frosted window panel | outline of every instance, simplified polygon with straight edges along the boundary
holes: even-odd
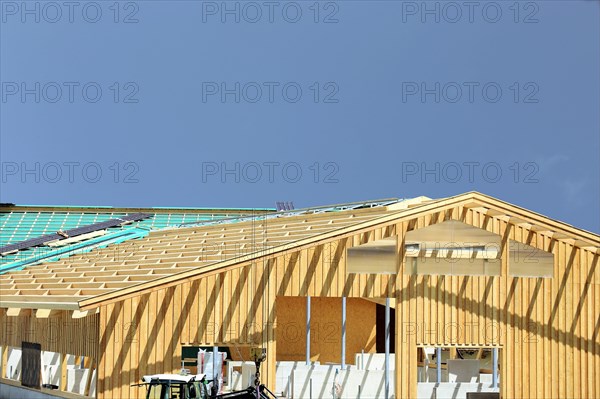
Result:
[[[407,271],[412,274],[419,275],[455,275],[478,276],[500,276],[500,259],[451,259],[431,257],[418,257],[416,258],[407,258]]]

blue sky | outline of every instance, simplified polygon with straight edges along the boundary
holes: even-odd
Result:
[[[95,2],[1,1],[0,31],[0,154],[2,166],[0,201],[22,204],[71,204],[133,206],[273,207],[276,201],[294,201],[296,207],[391,197],[443,197],[476,190],[597,233],[600,229],[600,11],[598,1],[478,2],[394,1],[217,1],[102,1]]]

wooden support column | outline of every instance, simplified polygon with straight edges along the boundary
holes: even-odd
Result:
[[[413,382],[411,371],[416,365],[416,323],[412,318],[410,302],[410,292],[411,276],[405,273],[405,237],[408,226],[408,222],[402,222],[395,227],[398,234],[396,244],[397,264],[396,288],[394,293],[396,301],[395,330],[395,397],[399,398],[416,397],[416,374]],[[411,360],[411,354],[414,350],[414,355]],[[410,364],[414,361],[414,367]]]
[[[395,328],[396,332],[395,337],[395,398],[403,398],[416,397],[416,372],[412,374],[412,370],[416,367],[417,362],[416,353],[416,323],[410,321],[410,310],[407,302],[408,293],[400,295],[407,298],[401,298],[397,301],[401,306],[396,306]],[[411,357],[414,348],[415,356]],[[408,280],[407,276],[402,278]],[[414,361],[414,366],[410,363]]]
[[[455,347],[451,347],[450,350],[450,359],[456,359],[457,357],[457,348]]]
[[[268,334],[269,338],[267,342],[265,342],[263,347],[266,348],[267,353],[267,357],[266,361],[262,364],[261,369],[261,382],[265,384],[271,391],[275,391],[276,365],[276,351],[275,328],[268,328],[265,333]]]
[[[89,396],[90,388],[91,386],[92,376],[94,369],[94,361],[93,359],[89,357],[85,357],[84,364],[84,368],[88,368],[89,370],[84,390],[84,394],[85,396]]]
[[[514,330],[511,324],[512,316],[510,315],[513,305],[507,301],[514,301],[514,296],[509,299],[508,295],[511,288],[513,279],[509,277],[509,244],[510,240],[515,235],[512,231],[512,225],[503,221],[495,221],[499,225],[493,229],[501,236],[501,259],[500,288],[501,310],[500,319],[501,333],[499,339],[503,349],[501,356],[501,371],[500,392],[502,397],[512,397],[514,393],[509,392],[508,388],[513,385],[509,370],[508,365],[512,364],[510,360],[514,358],[513,350],[514,346]]]
[[[385,376],[384,397],[387,399],[390,397],[389,392],[389,372],[390,366],[389,362],[390,348],[390,334],[391,330],[390,321],[390,299],[386,297],[385,302],[385,362],[385,366],[384,370]]]
[[[40,367],[39,373],[39,377],[40,385],[41,387],[44,383],[43,368],[43,367],[44,366]],[[49,381],[48,383],[50,383]]]
[[[59,388],[62,391],[67,391],[67,354],[61,354],[61,376]]]
[[[476,359],[482,359],[483,349],[484,348],[479,348],[476,356]]]
[[[2,347],[2,352],[1,367],[2,373],[1,378],[5,378],[7,376],[7,372],[8,356],[9,346],[7,345]]]
[[[269,261],[265,268],[265,280],[264,282],[266,286],[264,290],[265,296],[263,300],[267,302],[265,307],[267,314],[263,316],[264,323],[263,334],[263,347],[267,352],[267,360],[262,364],[263,369],[261,372],[261,382],[264,378],[264,383],[271,391],[275,392],[276,376],[276,353],[277,349],[276,340],[276,325],[277,321],[276,302],[276,285],[272,280],[268,278],[276,268],[276,261]]]

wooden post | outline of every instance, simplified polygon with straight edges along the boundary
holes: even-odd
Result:
[[[512,279],[509,275],[509,262],[511,231],[513,225],[500,221],[498,224],[498,234],[502,237],[501,244],[501,262],[500,291],[501,307],[500,322],[504,329],[504,333],[499,338],[500,342],[493,340],[493,344],[499,343],[503,346],[500,375],[501,375],[500,388],[500,395],[503,397],[509,397],[514,395],[513,386],[513,380],[511,377],[509,369],[509,361],[514,355],[513,351],[514,345],[513,343],[514,339],[511,322],[511,305],[508,301],[508,296],[509,288],[512,284]]]
[[[94,369],[94,361],[93,359],[89,357],[85,357],[84,364],[84,368],[88,368],[89,370],[84,390],[84,394],[85,396],[89,396],[90,387],[91,387],[92,376]]]
[[[63,391],[67,391],[67,359],[68,355],[66,354],[61,354],[61,374],[60,385],[59,389]]]
[[[385,361],[384,376],[385,380],[384,391],[384,395],[385,399],[387,399],[390,397],[389,392],[389,372],[390,366],[389,362],[390,352],[390,335],[391,331],[390,322],[390,299],[386,297],[385,302]]]
[[[277,350],[276,333],[276,327],[277,319],[275,303],[275,297],[274,288],[275,284],[270,284],[270,298],[272,298],[272,304],[266,308],[269,309],[265,331],[263,333],[263,339],[267,342],[263,342],[263,346],[267,351],[267,357],[265,374],[266,378],[266,382],[265,384],[270,390],[275,391],[276,369],[276,354]]]
[[[452,359],[456,359],[457,357],[457,348],[455,347],[451,347],[450,350],[450,354],[449,358]]]
[[[405,237],[408,227],[408,223],[402,223],[396,224],[396,230],[397,236],[396,243],[397,265],[396,282],[394,295],[396,304],[395,319],[395,398],[411,397],[411,385],[409,381],[409,364],[410,360],[409,351],[410,346],[415,340],[411,339],[411,334],[414,332],[410,323],[408,302],[409,282],[409,276],[403,272],[406,266],[405,261]]]
[[[1,369],[2,375],[0,375],[1,378],[5,378],[7,375],[7,370],[8,356],[9,346],[7,345],[2,347],[2,352]]]
[[[40,381],[40,387],[42,387],[44,383],[43,374],[43,367],[40,367],[40,372],[39,370],[40,377],[39,375]]]
[[[423,364],[424,360],[424,352],[423,348],[419,347],[418,349],[417,347],[417,361],[420,363],[418,364]]]
[[[479,348],[477,354],[476,359],[482,359],[483,349],[484,348]]]

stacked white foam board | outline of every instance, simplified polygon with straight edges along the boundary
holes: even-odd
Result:
[[[292,371],[292,376],[290,397],[294,399],[323,398],[333,398],[335,393],[335,397],[339,399],[356,398],[362,398],[377,399],[385,397],[385,379],[383,370],[360,370],[352,369],[340,370],[340,365],[321,365],[308,368],[297,368]],[[393,375],[391,375],[389,391],[392,398],[393,397],[394,387]]]
[[[15,380],[19,380],[21,373],[21,349],[17,348],[13,348],[11,347],[8,352],[8,356],[6,368],[3,372],[3,377]]]
[[[54,385],[59,386],[60,382],[61,375],[60,360],[60,354],[55,352],[46,351],[42,351],[42,384],[50,384]]]
[[[478,383],[479,381],[480,361],[476,359],[447,359],[448,377],[448,382],[453,382]]]
[[[385,354],[381,353],[355,353],[355,364],[357,369],[364,370],[384,370],[385,366]],[[391,352],[390,357],[390,370],[395,370],[395,354]]]
[[[435,399],[451,399],[466,398],[466,394],[469,392],[499,392],[499,388],[492,388],[490,384],[474,383],[440,383],[435,389]]]
[[[309,365],[307,365],[305,361],[281,361],[277,362],[276,369],[276,382],[275,393],[287,397],[289,392],[292,375],[292,371],[296,369],[309,369],[313,366],[319,366],[321,362],[314,362]]]
[[[67,370],[67,390],[70,392],[82,395],[84,395],[85,386],[87,382],[87,378],[90,371],[89,369],[69,368]]]

